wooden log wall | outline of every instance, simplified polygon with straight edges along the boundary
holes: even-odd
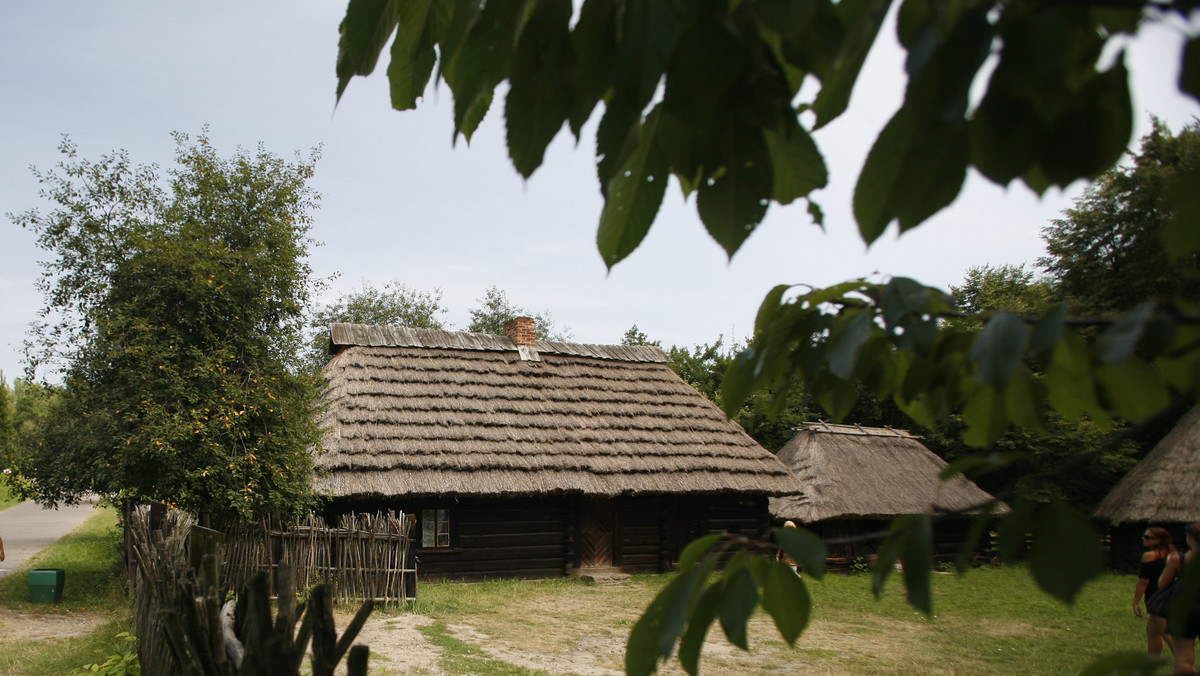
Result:
[[[664,498],[651,497],[626,499],[619,502],[617,537],[618,541],[616,565],[620,566],[626,573],[653,573],[663,571],[663,525],[668,514]]]
[[[468,580],[491,578],[516,578],[535,579],[564,576],[568,562],[564,555],[569,549],[564,525],[564,499],[530,499],[465,500],[458,503],[453,512],[456,523],[451,548],[422,548],[418,554],[422,577],[431,579],[446,578]]]
[[[400,509],[419,520],[422,509],[450,509],[451,518],[451,547],[421,547],[418,525],[413,551],[421,579],[478,580],[492,578],[514,578],[535,579],[563,576],[578,563],[580,554],[579,535],[580,511],[586,503],[578,495],[518,498],[487,498],[375,500],[339,500],[330,505],[325,516],[332,521],[339,512]],[[717,496],[643,496],[612,499],[616,514],[614,565],[632,573],[672,571],[683,548],[692,540],[708,532],[734,532],[750,536],[761,536],[768,526],[769,516],[765,497]]]

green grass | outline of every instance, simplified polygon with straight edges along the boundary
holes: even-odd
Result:
[[[0,481],[0,510],[1,510],[19,503],[21,501],[13,495],[11,491],[6,484]]]
[[[124,596],[119,563],[120,550],[114,509],[108,508],[98,511],[74,531],[56,542],[31,560],[26,567],[0,579],[0,674],[15,676],[62,676],[86,664],[103,662],[109,655],[123,651],[126,644],[117,635],[128,630],[128,602]],[[22,639],[22,627],[40,619],[53,620],[57,616],[76,616],[81,614],[93,617],[101,623],[92,633],[85,636],[55,639]],[[32,568],[60,568],[66,571],[63,599],[61,604],[34,604],[30,602],[26,570]],[[5,616],[14,612],[20,614],[20,618],[5,620]]]
[[[783,644],[769,617],[759,612],[751,622],[751,653],[728,646],[718,625],[713,625],[701,662],[702,674],[787,672],[803,669],[819,673],[874,674],[1074,674],[1095,657],[1118,652],[1144,650],[1143,624],[1127,608],[1136,579],[1107,573],[1088,585],[1072,607],[1042,594],[1023,566],[975,569],[963,576],[934,574],[934,613],[928,617],[908,606],[899,574],[890,579],[878,601],[871,595],[869,576],[828,576],[820,582],[805,578],[814,602],[813,622],[794,648]],[[622,646],[640,612],[670,578],[666,576],[635,576],[621,585],[596,585],[570,580],[422,584],[413,610],[436,620],[425,635],[466,644],[438,643],[451,656],[439,666],[449,674],[513,673],[491,663],[487,672],[473,660],[494,660],[493,653],[469,653],[470,639],[452,638],[443,627],[466,624],[484,635],[474,649],[503,648],[557,654],[589,649],[589,638],[608,636]],[[616,655],[601,666],[620,669],[620,655]]]
[[[109,656],[125,651],[127,644],[118,634],[129,631],[127,623],[119,618],[104,623],[89,635],[62,639],[21,640],[0,644],[0,674],[11,676],[62,676],[73,673],[85,665],[104,662]]]
[[[457,674],[469,674],[481,676],[535,676],[546,672],[530,670],[491,658],[480,648],[451,636],[445,624],[440,622],[417,628],[430,643],[442,649],[442,653],[439,659],[439,665],[446,673]]]

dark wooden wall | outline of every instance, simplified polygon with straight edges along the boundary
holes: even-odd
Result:
[[[578,538],[579,509],[588,502],[577,496],[552,496],[529,498],[476,498],[409,500],[336,500],[325,510],[331,514],[347,511],[403,510],[420,516],[421,509],[444,508],[452,509],[452,548],[421,548],[419,522],[415,530],[418,576],[422,579],[479,580],[489,578],[543,578],[566,576],[579,562]],[[629,573],[649,573],[673,570],[685,545],[698,536],[714,532],[734,532],[750,536],[761,536],[770,524],[766,497],[718,496],[696,497],[648,496],[613,498],[613,507],[616,515],[614,565]]]
[[[870,565],[875,559],[883,534],[889,529],[891,521],[876,519],[846,519],[826,521],[802,525],[827,542],[827,569],[833,572],[845,572],[858,565]],[[971,519],[943,519],[935,522],[933,529],[933,554],[935,563],[954,561],[967,539]],[[990,563],[995,556],[990,539],[979,543],[973,563]],[[840,539],[852,539],[852,542],[829,542]]]

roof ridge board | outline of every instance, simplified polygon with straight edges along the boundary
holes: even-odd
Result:
[[[508,337],[489,334],[409,327],[346,323],[330,324],[330,343],[335,347],[409,347],[514,352],[518,350],[516,344]],[[630,362],[668,363],[671,359],[657,346],[637,346],[609,345],[539,340],[533,345],[538,352]]]

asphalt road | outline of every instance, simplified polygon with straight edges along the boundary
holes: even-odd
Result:
[[[30,500],[0,511],[0,536],[3,540],[6,557],[0,564],[0,579],[20,569],[32,557],[44,548],[76,528],[95,511],[95,502],[86,502],[77,506],[46,510]]]

